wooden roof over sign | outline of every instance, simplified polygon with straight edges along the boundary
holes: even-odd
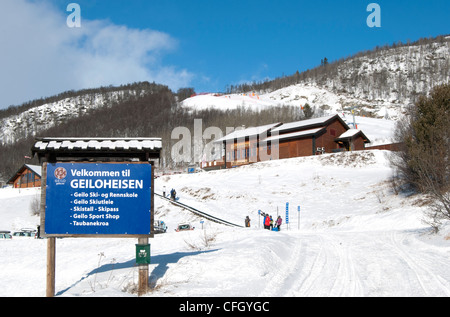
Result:
[[[162,148],[162,142],[161,138],[72,138],[74,137],[66,138],[45,137],[43,138],[36,138],[36,142],[32,148],[33,157],[36,153],[40,159],[45,158],[49,161],[76,159],[103,158],[121,158],[125,159],[136,158],[142,161],[148,161],[148,159],[159,159]]]

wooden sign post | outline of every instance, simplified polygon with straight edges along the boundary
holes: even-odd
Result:
[[[139,264],[138,269],[139,267],[138,282],[138,296],[142,296],[148,292],[149,278],[149,267],[148,263],[144,263],[146,264]],[[139,238],[138,240],[138,244],[141,245],[148,245],[148,238]]]
[[[55,138],[39,140],[33,148],[33,154],[38,153],[40,159],[45,158],[42,167],[41,215],[41,236],[47,238],[47,274],[46,297],[54,297],[55,291],[56,238],[73,237],[108,238],[137,238],[139,246],[145,246],[145,261],[139,263],[138,296],[148,293],[150,253],[149,238],[153,237],[154,227],[154,162],[149,158],[160,158],[161,139],[108,139],[107,146],[98,145],[106,140],[81,139],[60,140]],[[133,146],[127,146],[127,142],[132,142]],[[135,146],[141,142],[142,147]],[[66,147],[61,146],[65,141]],[[69,145],[73,142],[73,148]]]
[[[56,255],[56,238],[48,238],[47,243],[47,277],[46,296],[49,297],[53,297],[55,293],[55,277]]]

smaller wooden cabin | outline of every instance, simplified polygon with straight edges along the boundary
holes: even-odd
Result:
[[[41,166],[26,164],[24,164],[15,174],[8,182],[8,184],[12,184],[14,188],[24,188],[41,187]]]

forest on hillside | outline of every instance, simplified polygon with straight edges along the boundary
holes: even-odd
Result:
[[[417,101],[419,96],[426,94],[438,83],[448,83],[450,76],[450,36],[445,35],[435,37],[423,38],[413,42],[409,40],[405,43],[401,41],[376,47],[370,50],[362,51],[350,56],[344,57],[331,62],[325,57],[321,59],[317,67],[301,72],[297,71],[293,74],[265,80],[226,86],[226,93],[269,92],[300,83],[312,83],[336,93],[351,95],[357,97],[364,97],[369,100],[396,98],[400,102],[407,100],[411,102]]]
[[[130,96],[104,107],[88,110],[77,117],[61,119],[58,125],[40,132],[35,136],[59,137],[160,137],[163,141],[163,149],[161,166],[172,168],[181,167],[187,164],[176,164],[173,159],[171,153],[172,146],[179,141],[180,136],[172,136],[172,131],[177,127],[186,127],[191,131],[192,141],[192,148],[194,145],[194,119],[202,119],[202,132],[209,127],[217,127],[224,133],[231,128],[246,126],[256,126],[276,122],[297,120],[301,119],[300,112],[288,107],[270,109],[258,112],[254,112],[244,108],[232,110],[222,111],[213,109],[200,111],[192,111],[180,106],[177,100],[177,94],[173,92],[166,86],[154,84],[150,84],[153,88],[151,93]],[[34,136],[28,136],[11,144],[0,145],[0,173],[6,182],[23,163],[37,164],[36,157],[31,160],[24,158],[31,155],[31,149],[35,141]],[[205,145],[213,140],[203,139]],[[220,137],[214,135],[214,139]]]

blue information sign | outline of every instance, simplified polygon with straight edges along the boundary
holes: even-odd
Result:
[[[287,201],[286,206],[286,224],[289,224],[289,204]]]
[[[48,163],[47,169],[45,224],[45,235],[151,235],[151,187],[152,173],[150,164],[140,164],[76,163]]]

